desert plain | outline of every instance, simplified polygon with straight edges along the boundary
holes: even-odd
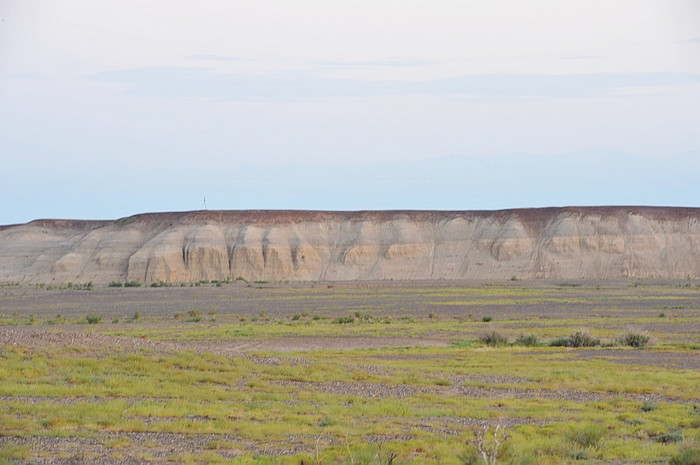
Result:
[[[399,281],[275,283],[242,279],[127,287],[123,283],[53,286],[9,283],[0,288],[0,463],[43,464],[93,463],[374,464],[557,464],[625,464],[690,463],[700,444],[700,285],[697,280],[513,280],[484,281]]]

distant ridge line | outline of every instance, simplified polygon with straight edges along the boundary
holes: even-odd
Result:
[[[346,219],[362,219],[387,220],[397,216],[406,216],[410,218],[427,219],[441,216],[448,217],[470,216],[485,217],[498,217],[514,215],[522,220],[531,220],[558,213],[591,214],[610,216],[620,213],[638,214],[659,219],[677,219],[685,217],[694,217],[700,215],[700,207],[638,206],[622,206],[575,206],[520,208],[489,210],[408,210],[402,209],[380,210],[335,210],[269,209],[219,210],[200,210],[140,213],[113,220],[45,219],[35,219],[26,224],[60,227],[83,227],[92,225],[97,226],[118,222],[155,220],[159,221],[189,219],[219,221],[230,219],[245,219],[271,222],[306,221],[341,218]],[[17,226],[21,224],[1,225],[0,229]]]

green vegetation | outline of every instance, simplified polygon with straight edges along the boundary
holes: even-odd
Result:
[[[599,360],[556,359],[546,347],[529,354],[520,353],[518,347],[474,348],[405,348],[335,352],[322,351],[288,355],[260,353],[248,358],[181,351],[160,354],[148,349],[130,350],[105,347],[86,350],[68,346],[58,349],[29,351],[19,348],[6,348],[0,357],[0,395],[5,396],[0,417],[6,435],[73,437],[111,433],[170,433],[221,437],[208,446],[215,455],[240,448],[241,443],[260,444],[269,449],[284,448],[292,432],[305,452],[294,456],[297,464],[314,457],[317,446],[321,464],[344,463],[379,457],[378,448],[365,441],[381,441],[383,461],[395,453],[394,463],[467,463],[464,442],[475,444],[471,420],[498,425],[505,412],[517,425],[508,428],[498,455],[501,464],[523,456],[539,457],[537,463],[552,464],[567,460],[622,461],[656,463],[678,453],[678,445],[700,440],[700,434],[687,419],[694,415],[692,406],[668,401],[659,402],[653,416],[640,416],[636,395],[653,393],[691,401],[698,378],[683,371],[649,366],[627,366]],[[450,391],[462,388],[536,390],[541,394],[530,398],[498,398],[462,396]],[[44,401],[28,403],[14,396],[44,397]],[[608,398],[584,395],[598,391],[618,393]],[[377,387],[375,392],[354,389],[359,383]],[[228,435],[234,432],[239,444],[228,444]],[[440,434],[443,428],[458,432],[457,436]],[[108,443],[113,448],[120,448],[126,441]],[[393,394],[395,388],[406,391],[400,398]],[[560,398],[559,392],[572,393]]]
[[[601,345],[600,339],[595,338],[586,332],[580,331],[566,337],[558,338],[550,342],[550,345],[556,347],[560,346],[567,347],[593,347]]]
[[[486,333],[485,333],[480,336],[480,341],[487,345],[492,346],[500,346],[508,344],[508,340],[506,336],[494,330],[492,330]]]
[[[637,348],[641,348],[646,346],[650,340],[650,336],[643,334],[630,332],[623,335],[618,341],[620,345],[624,345]]]
[[[514,341],[514,345],[524,346],[531,347],[537,346],[539,342],[537,336],[533,334],[527,335],[521,335]]]
[[[648,412],[653,411],[658,409],[658,405],[656,402],[646,401],[641,405],[640,409],[644,412]]]
[[[86,322],[89,324],[97,324],[101,323],[102,319],[102,316],[93,314],[90,314],[86,316]]]
[[[700,448],[691,448],[685,450],[678,454],[673,456],[669,462],[669,465],[700,465]]]
[[[368,464],[418,465],[511,464],[697,464],[700,453],[700,409],[697,405],[698,370],[695,364],[700,346],[693,329],[699,320],[696,287],[663,288],[646,285],[614,290],[564,284],[545,289],[523,287],[345,288],[265,286],[262,290],[237,283],[220,288],[210,281],[208,288],[158,290],[146,287],[128,292],[56,293],[76,297],[68,304],[47,299],[43,307],[33,298],[47,291],[34,289],[28,298],[8,287],[0,312],[0,330],[8,335],[35,332],[24,342],[0,344],[0,434],[23,445],[0,445],[0,463],[32,462],[59,452],[50,445],[59,441],[65,461],[98,461],[94,453],[117,461],[146,462],[317,465]],[[314,341],[343,337],[351,346],[288,352],[287,343],[307,338]],[[364,342],[400,338],[399,347],[370,348]],[[667,317],[659,321],[657,305],[684,306],[667,310]],[[585,310],[567,313],[567,298]],[[486,308],[494,317],[487,326],[480,320]],[[419,347],[424,340],[444,342],[444,346]],[[32,343],[46,332],[48,346]],[[177,438],[164,447],[158,435]],[[185,302],[163,301],[173,293]],[[253,352],[238,352],[240,346],[258,348]],[[126,345],[110,335],[128,337]],[[103,296],[114,299],[102,307]]]

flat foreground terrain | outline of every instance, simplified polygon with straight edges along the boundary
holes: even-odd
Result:
[[[673,455],[700,447],[700,286],[694,282],[499,282],[278,284],[237,282],[226,284],[201,283],[181,287],[147,288],[46,289],[14,286],[0,287],[0,463],[69,463],[404,464],[454,464],[485,463],[475,455],[480,447],[500,464],[615,463],[667,463]]]

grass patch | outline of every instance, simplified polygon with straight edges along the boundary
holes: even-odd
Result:
[[[502,420],[508,437],[497,454],[498,464],[621,463],[652,464],[669,463],[700,440],[696,410],[697,370],[659,363],[619,363],[619,358],[684,360],[696,356],[697,337],[686,330],[698,321],[692,302],[684,300],[661,322],[655,305],[667,305],[678,296],[655,295],[669,289],[650,286],[598,290],[586,285],[577,287],[521,288],[521,281],[509,288],[425,287],[348,288],[264,286],[262,290],[241,285],[164,290],[145,288],[135,292],[110,292],[117,313],[86,304],[86,297],[103,299],[98,290],[68,305],[40,307],[30,299],[19,309],[16,288],[8,288],[0,315],[0,324],[26,324],[33,315],[34,326],[75,323],[91,313],[123,324],[82,326],[81,333],[120,335],[175,343],[124,347],[80,346],[81,342],[47,347],[0,346],[0,422],[5,436],[57,438],[68,442],[90,437],[116,461],[198,463],[318,464],[373,463],[453,465],[467,462],[476,424],[490,431]],[[567,341],[584,340],[573,331],[585,326],[605,341],[649,328],[657,347],[651,350],[596,350],[593,357],[539,343],[568,334]],[[397,336],[406,342],[404,347],[343,350],[316,350],[292,353],[263,350],[288,336],[386,338]],[[140,436],[175,434],[188,453],[163,456],[158,441]],[[484,301],[497,322],[482,340],[480,335],[487,327],[476,316],[485,311],[471,303]],[[425,337],[455,342],[446,347],[412,347],[411,339]],[[40,461],[43,452],[31,445],[23,457],[7,460]],[[169,293],[191,292],[194,299],[182,302],[167,301]],[[259,352],[226,352],[229,347],[251,343]],[[542,300],[572,301],[573,310],[562,304],[539,309]],[[427,302],[472,302],[464,307],[423,305]],[[80,293],[34,289],[30,292],[72,296]],[[638,309],[637,293],[650,304],[646,315]],[[643,404],[639,398],[654,398],[658,404]],[[505,334],[521,334],[510,345]],[[294,446],[305,453],[282,453]],[[207,321],[187,322],[204,314]],[[73,331],[53,326],[49,332]],[[631,324],[644,329],[624,332]],[[197,352],[170,348],[197,347]]]

